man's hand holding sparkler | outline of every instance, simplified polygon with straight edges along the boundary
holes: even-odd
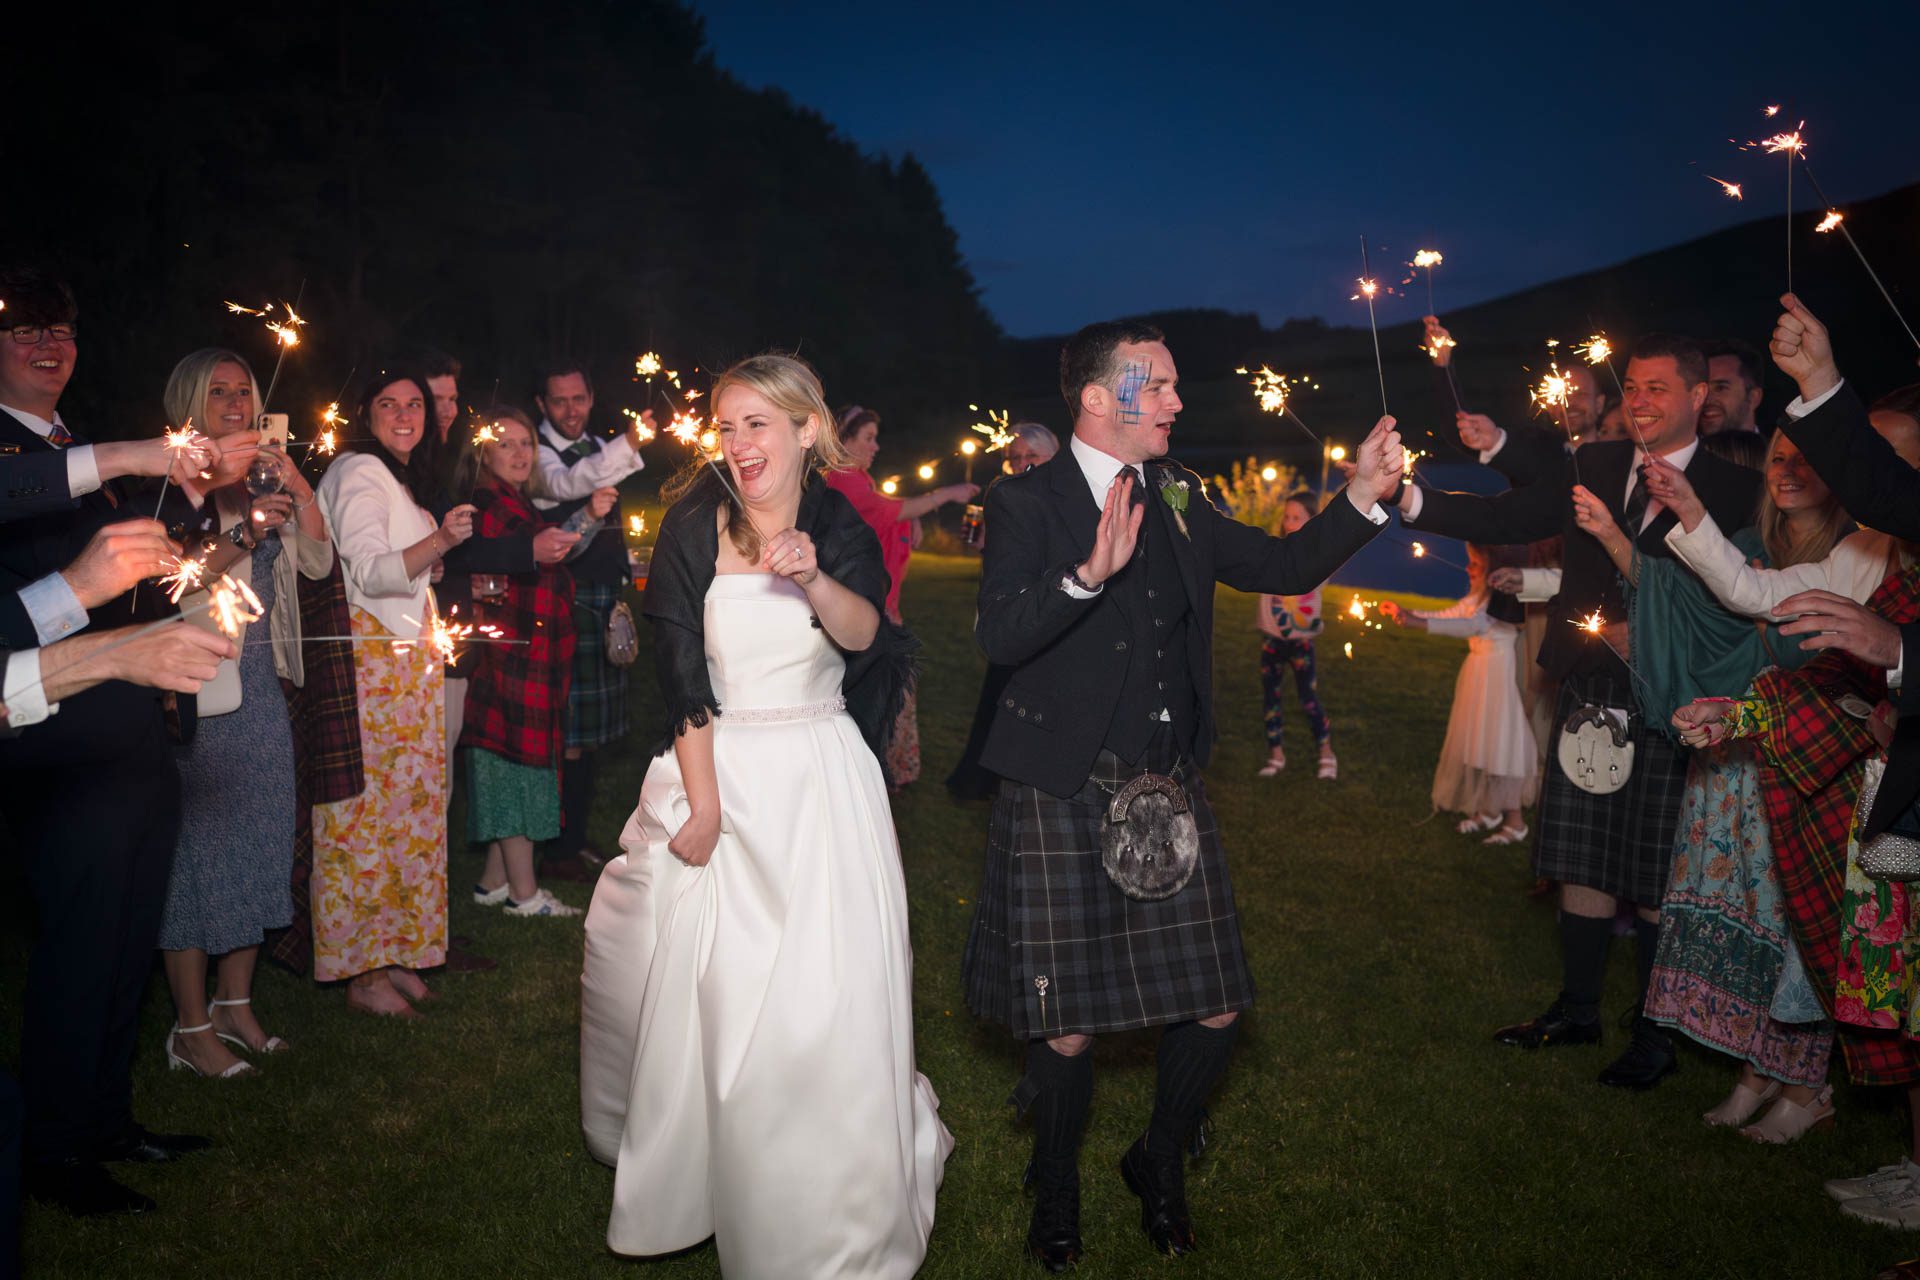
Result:
[[[1488,415],[1464,412],[1456,413],[1456,428],[1462,443],[1465,447],[1478,453],[1484,453],[1494,449],[1502,443],[1502,431]]]
[[[1348,497],[1362,514],[1369,514],[1374,506],[1396,497],[1405,476],[1406,464],[1405,450],[1393,416],[1381,417],[1357,450],[1355,471],[1347,487]]]
[[[587,502],[586,507],[589,517],[596,520],[605,518],[618,500],[618,489],[611,487],[602,487],[593,491]]]
[[[203,469],[207,478],[201,478],[201,472],[195,472],[192,478],[195,486],[205,491],[242,481],[260,450],[260,431],[248,429],[209,439],[213,457]]]
[[[125,593],[139,582],[166,574],[173,568],[180,548],[166,537],[164,526],[157,520],[138,518],[109,524],[97,530],[76,560],[60,571],[82,606],[91,610]]]
[[[1802,400],[1810,401],[1827,392],[1841,380],[1826,327],[1791,292],[1779,299],[1785,309],[1779,317],[1769,345],[1775,364],[1797,382]]]
[[[1706,516],[1705,508],[1684,472],[1664,458],[1655,457],[1642,466],[1642,483],[1646,484],[1649,497],[1674,513],[1685,531],[1692,533]]]
[[[1448,331],[1433,314],[1422,317],[1426,339],[1426,349],[1435,366],[1444,369],[1450,364],[1451,356],[1455,343]]]
[[[625,434],[630,445],[636,450],[653,440],[657,433],[657,425],[651,408],[645,408],[632,417]]]
[[[164,436],[145,439],[99,443],[93,446],[96,468],[102,481],[123,477],[136,476],[157,478],[164,476],[177,485],[207,469],[215,456],[215,445],[206,437],[194,431],[187,446],[174,448]]]

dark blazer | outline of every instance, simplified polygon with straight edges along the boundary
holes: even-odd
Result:
[[[67,500],[60,508],[30,520],[0,525],[0,647],[23,649],[39,644],[32,622],[18,598],[19,589],[70,564],[102,525],[141,514],[121,503],[118,483],[110,481],[102,490]],[[70,763],[107,758],[125,751],[128,741],[160,730],[160,699],[158,691],[110,680],[62,702],[60,713],[38,727],[30,737],[0,743],[0,769]],[[18,446],[22,458],[59,453],[16,417],[0,408],[0,446]],[[89,630],[123,627],[133,621],[130,592],[91,611]]]
[[[1858,524],[1907,540],[1920,540],[1920,472],[1908,465],[1870,425],[1867,410],[1849,383],[1844,383],[1826,403],[1800,419],[1786,419],[1782,428]],[[1920,621],[1902,626],[1903,683],[1892,695],[1901,718],[1889,754],[1888,768],[1866,828],[1869,835],[1882,832],[1920,798]]]
[[[1580,632],[1574,620],[1597,609],[1612,622],[1626,620],[1618,572],[1598,541],[1577,528],[1568,484],[1564,477],[1546,480],[1490,497],[1422,488],[1422,510],[1409,525],[1481,544],[1528,543],[1559,534],[1564,538],[1562,587],[1549,606],[1549,620],[1538,663],[1557,681],[1579,670],[1618,670],[1618,664],[1598,650],[1599,641]],[[1752,523],[1763,484],[1760,473],[1725,461],[1703,448],[1697,450],[1685,473],[1708,511],[1721,528],[1740,529]],[[1624,529],[1624,502],[1629,471],[1637,450],[1632,441],[1603,441],[1584,446],[1577,455],[1582,484],[1601,498]],[[1663,539],[1678,518],[1664,509],[1635,540],[1641,555],[1672,559]]]
[[[990,771],[1059,796],[1070,796],[1085,784],[1109,727],[1127,675],[1131,628],[1123,593],[1110,587],[1087,601],[1068,596],[1058,584],[1091,553],[1100,512],[1072,450],[1064,447],[1054,459],[995,485],[988,498],[987,524],[992,532],[985,552],[975,634],[990,661],[1014,668],[988,731],[980,762]],[[1206,764],[1215,734],[1211,645],[1216,581],[1246,592],[1293,594],[1317,588],[1380,531],[1342,495],[1293,536],[1282,539],[1229,519],[1210,505],[1197,474],[1165,460],[1148,463],[1147,519],[1160,520],[1174,548],[1196,631],[1188,646],[1191,679],[1198,700],[1196,763]],[[1158,491],[1163,481],[1188,485],[1184,535]],[[1137,561],[1110,581],[1137,570]]]
[[[0,445],[0,523],[68,509],[72,502],[66,460],[60,452],[49,447],[28,453],[20,445]]]

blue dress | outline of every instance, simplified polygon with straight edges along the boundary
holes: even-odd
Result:
[[[231,713],[199,720],[193,743],[175,749],[182,789],[182,817],[158,944],[164,950],[199,949],[215,956],[260,943],[268,930],[286,927],[292,920],[290,885],[295,819],[294,761],[289,712],[274,664],[267,619],[275,601],[274,563],[283,550],[278,535],[264,538],[251,557],[251,584],[263,605],[262,620],[249,626],[239,663],[242,691],[241,705]]]

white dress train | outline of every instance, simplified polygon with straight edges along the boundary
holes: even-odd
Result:
[[[704,603],[706,655],[718,704],[713,744],[724,823],[710,864],[691,869],[666,848],[689,810],[673,752],[653,761],[615,857],[601,874],[587,918],[581,1052],[583,1128],[589,1153],[617,1168],[607,1243],[618,1254],[656,1255],[714,1238],[727,1277],[909,1277],[923,1262],[951,1136],[937,1118],[938,1097],[914,1065],[908,903],[882,770],[839,700],[844,664],[795,585],[767,574],[716,575]]]

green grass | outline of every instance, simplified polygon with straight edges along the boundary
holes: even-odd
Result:
[[[1838,1130],[1783,1149],[1758,1148],[1698,1120],[1731,1084],[1728,1060],[1689,1048],[1680,1074],[1647,1096],[1605,1091],[1592,1078],[1622,1041],[1611,1020],[1631,999],[1631,944],[1615,949],[1605,1047],[1526,1055],[1491,1043],[1493,1026],[1539,1011],[1558,987],[1552,912],[1527,900],[1524,850],[1490,850],[1422,817],[1462,646],[1423,635],[1334,623],[1320,660],[1343,776],[1329,785],[1297,766],[1272,782],[1252,777],[1262,755],[1250,601],[1222,591],[1217,662],[1223,736],[1208,776],[1234,873],[1260,996],[1214,1110],[1217,1144],[1188,1183],[1203,1251],[1177,1265],[1188,1276],[1866,1276],[1920,1245],[1840,1216],[1819,1189],[1822,1177],[1860,1172],[1899,1155],[1905,1114],[1886,1092],[1841,1089]],[[80,1276],[715,1276],[712,1247],[644,1266],[612,1258],[602,1245],[612,1174],[583,1155],[576,1119],[578,924],[508,919],[470,905],[478,855],[455,847],[453,926],[502,962],[497,973],[438,979],[441,1000],[411,1026],[348,1014],[340,993],[265,971],[256,998],[264,1023],[296,1047],[238,1084],[166,1072],[159,1044],[172,1016],[157,971],[143,1017],[136,1083],[138,1115],[151,1127],[213,1134],[220,1148],[174,1167],[125,1170],[163,1209],[147,1219],[80,1221],[29,1205],[25,1228],[29,1274]],[[926,775],[895,806],[913,909],[918,1054],[955,1136],[925,1277],[1017,1277],[1027,1203],[1016,1187],[1029,1140],[1003,1101],[1017,1074],[1015,1046],[960,1006],[958,967],[985,838],[986,806],[955,807],[939,784],[959,752],[982,664],[970,640],[975,566],[939,557],[916,559],[904,609],[927,649],[920,709]],[[1096,1102],[1085,1153],[1085,1278],[1165,1274],[1111,1165],[1144,1121],[1152,1092],[1152,1036],[1130,1034],[1099,1045]],[[611,848],[647,763],[633,744],[607,758],[593,834]],[[27,923],[23,887],[14,887],[2,955],[5,1036],[16,1035]],[[652,724],[656,697],[642,666],[635,681],[639,723]]]

